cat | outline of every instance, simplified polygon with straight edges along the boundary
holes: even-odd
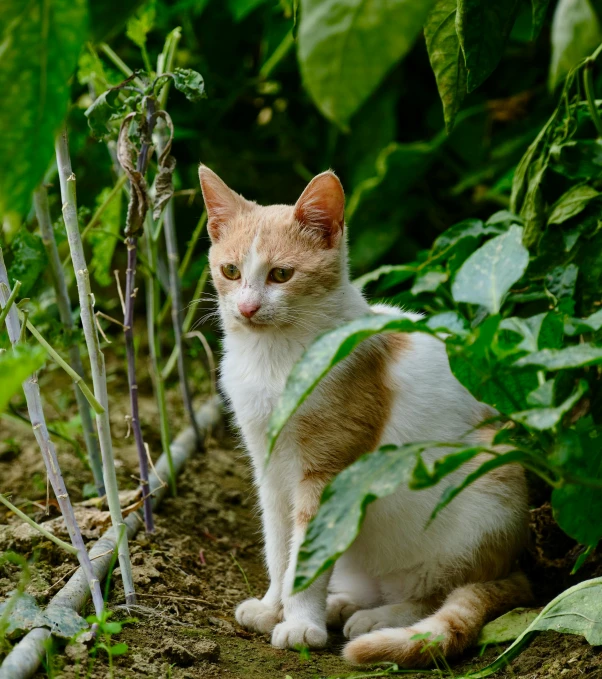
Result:
[[[498,468],[468,487],[424,529],[444,486],[414,492],[403,485],[392,495],[370,504],[361,532],[349,550],[305,591],[292,595],[297,553],[326,484],[358,457],[383,445],[420,441],[459,441],[488,444],[496,431],[491,424],[480,425],[497,413],[477,400],[452,376],[442,341],[422,333],[377,335],[363,342],[321,382],[284,429],[267,464],[267,424],[294,364],[317,336],[348,321],[374,313],[421,317],[387,305],[370,305],[349,279],[342,184],[332,171],[316,175],[294,205],[259,206],[231,190],[213,171],[201,164],[199,176],[207,213],[211,245],[209,258],[224,334],[220,384],[231,406],[252,463],[261,508],[269,586],[264,598],[244,600],[236,610],[236,620],[246,629],[271,634],[272,645],[279,648],[321,648],[327,644],[327,627],[341,627],[349,640],[342,655],[355,664],[389,661],[411,668],[431,663],[431,654],[423,651],[428,633],[445,656],[456,655],[473,643],[485,621],[531,599],[530,586],[524,574],[516,568],[516,559],[527,538],[527,491],[522,468],[516,464]],[[447,478],[445,483],[456,482],[484,460],[481,456]],[[450,451],[437,448],[424,454],[429,462]]]

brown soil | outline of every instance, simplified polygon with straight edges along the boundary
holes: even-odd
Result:
[[[228,432],[220,431],[209,442],[207,453],[196,453],[179,479],[177,497],[165,500],[156,519],[157,529],[154,535],[139,534],[130,546],[140,606],[127,612],[122,608],[123,594],[118,571],[115,575],[109,601],[114,621],[135,617],[112,642],[127,642],[129,652],[114,659],[113,676],[119,679],[147,677],[185,679],[224,677],[235,679],[298,679],[352,677],[354,671],[337,656],[343,640],[335,635],[328,650],[306,654],[272,649],[267,638],[240,630],[232,614],[237,603],[251,594],[261,594],[267,585],[262,561],[259,527],[247,463]],[[536,638],[507,670],[496,675],[504,679],[578,679],[585,677],[602,679],[602,656],[580,637],[545,633]],[[29,509],[38,521],[47,520],[43,510],[46,494],[43,467],[30,430],[21,424],[0,420],[0,490],[12,493],[13,501],[21,506],[32,500],[42,503]],[[69,575],[75,564],[52,544],[0,511],[0,542],[0,550],[13,549],[31,560],[32,579],[27,589],[43,604],[61,587],[60,579]],[[536,509],[532,520],[537,531],[532,552],[526,562],[541,596],[554,594],[574,581],[567,574],[575,553],[574,545],[555,530],[548,508]],[[36,676],[105,678],[111,676],[104,651],[94,660],[85,646],[74,643],[65,649],[57,644],[49,657],[49,672],[42,671]],[[112,411],[120,487],[135,488],[136,457],[131,440],[123,438],[127,430],[123,417],[128,407],[120,378],[115,380],[124,401],[114,404]],[[58,445],[61,464],[74,501],[81,500],[81,489],[90,476],[69,445],[62,442]],[[477,649],[452,665],[454,677],[489,664],[501,649],[488,648],[480,657]],[[47,374],[44,387],[55,403],[47,409],[50,422],[65,414],[65,395]],[[18,568],[0,564],[0,600],[16,585]],[[174,432],[184,425],[176,390],[170,393],[170,415]],[[142,421],[155,423],[154,404],[149,398],[141,398]],[[580,580],[600,572],[600,559],[594,559],[580,574]],[[152,450],[159,450],[158,433],[148,425],[144,432]],[[424,672],[404,676],[424,677]]]

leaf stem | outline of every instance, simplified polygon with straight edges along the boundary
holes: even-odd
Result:
[[[8,509],[48,539],[64,550],[76,556],[79,554],[79,550],[72,545],[62,540],[48,531],[36,522],[14,505],[0,492],[0,502],[4,504]]]
[[[21,286],[21,282],[16,279],[13,289],[8,298],[6,303],[3,307],[0,312],[0,329],[4,323],[7,316],[18,294],[19,290]]]
[[[588,57],[585,62],[584,69],[584,77],[583,75],[586,96],[588,105],[592,119],[597,131],[598,139],[602,139],[602,121],[596,104],[593,77],[593,71],[595,67],[595,62],[593,57]]]
[[[121,72],[128,78],[135,72],[109,47],[109,45],[104,42],[100,44],[100,48],[104,53]],[[145,89],[145,86],[142,80],[136,76],[133,80],[139,88]]]

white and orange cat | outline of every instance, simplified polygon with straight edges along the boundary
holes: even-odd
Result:
[[[361,455],[384,445],[420,441],[490,441],[494,429],[478,426],[495,412],[477,401],[451,374],[443,342],[422,333],[378,335],[364,342],[321,382],[284,429],[270,461],[266,466],[267,423],[293,366],[317,336],[355,318],[375,313],[414,316],[385,305],[370,306],[349,280],[344,214],[344,191],[333,172],[321,173],[311,181],[295,205],[260,206],[236,194],[211,170],[202,165],[199,171],[211,239],[210,262],[225,338],[220,384],[230,402],[253,465],[260,502],[270,587],[263,598],[244,601],[236,610],[237,621],[247,629],[271,634],[272,644],[278,648],[325,647],[328,626],[341,626],[349,642],[342,653],[355,664],[390,660],[404,666],[428,665],[431,655],[423,651],[425,634],[430,633],[445,655],[457,654],[471,644],[487,619],[530,600],[530,584],[514,564],[527,535],[527,494],[522,469],[515,465],[500,468],[468,487],[425,529],[429,517],[446,483],[456,482],[483,460],[475,460],[432,489],[413,491],[402,485],[394,494],[371,504],[359,536],[334,567],[301,593],[292,595],[297,552],[311,518],[316,514],[323,489],[335,475]],[[448,451],[440,449],[428,451],[424,458],[431,462]]]

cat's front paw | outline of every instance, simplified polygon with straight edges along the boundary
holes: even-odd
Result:
[[[274,629],[272,636],[272,645],[278,648],[285,649],[285,648],[296,649],[300,647],[317,648],[323,648],[327,642],[327,632],[325,627],[321,627],[314,624],[302,621],[290,620],[279,623]]]
[[[365,610],[360,610],[354,613],[347,621],[343,630],[344,635],[349,639],[354,639],[359,636],[375,630],[391,626],[391,622],[385,614],[384,616],[379,608]]]
[[[327,626],[340,629],[353,614],[360,609],[359,605],[351,600],[347,594],[330,594],[327,599],[326,610]]]
[[[282,618],[282,608],[268,604],[256,598],[252,598],[242,602],[236,609],[235,616],[238,623],[247,630],[263,633],[270,633],[280,621]]]

